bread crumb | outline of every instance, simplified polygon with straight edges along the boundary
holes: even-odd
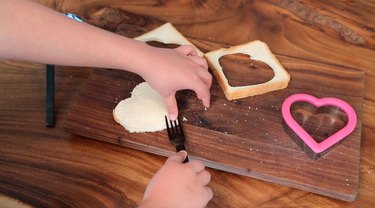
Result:
[[[184,121],[188,121],[188,119],[187,118],[183,116],[182,120]]]

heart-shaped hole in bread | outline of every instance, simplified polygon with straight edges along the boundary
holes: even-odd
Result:
[[[238,53],[235,54],[230,54],[220,57],[219,61],[220,65],[223,69],[225,76],[228,80],[229,85],[234,87],[241,86],[255,85],[267,82],[272,79],[276,75],[272,69],[269,65],[264,62],[252,59],[251,59],[250,55]]]
[[[230,100],[238,99],[261,94],[285,88],[288,86],[290,79],[290,75],[284,68],[270,50],[266,43],[257,40],[245,44],[229,47],[231,48],[221,48],[217,50],[206,53],[205,56],[212,71],[224,93],[227,99]],[[268,70],[259,70],[259,72],[267,72],[259,77],[252,76],[252,78],[262,80],[267,80],[267,81],[256,84],[242,84],[239,86],[233,86],[229,83],[228,79],[224,73],[223,66],[218,62],[221,58],[233,54],[242,54],[250,56],[244,59],[248,60],[259,61],[256,64],[263,62],[271,68],[273,72],[273,76],[269,74]],[[238,80],[245,80],[244,83],[249,82],[245,76],[234,78]],[[246,71],[245,69],[240,71]],[[268,79],[268,76],[272,78]]]
[[[165,44],[166,45],[162,45],[164,49],[164,46],[169,45],[167,48],[169,48],[169,46],[178,45],[190,45],[194,47],[197,50],[198,56],[203,56],[203,52],[201,51],[196,47],[177,30],[172,24],[168,22],[150,31],[139,36],[134,38],[135,39],[140,41],[152,43],[153,42],[157,42]],[[160,44],[156,44],[159,45],[160,47]]]
[[[164,43],[157,41],[147,41],[146,43],[151,46],[161,48],[165,48],[174,49],[180,46],[179,44],[171,43]]]

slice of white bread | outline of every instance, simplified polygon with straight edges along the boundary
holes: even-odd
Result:
[[[115,121],[121,125],[130,132],[152,132],[161,130],[166,129],[165,120],[164,116],[167,115],[167,109],[164,102],[162,97],[156,92],[151,88],[147,82],[142,82],[135,87],[131,93],[131,97],[121,101],[118,104],[113,111],[113,116]]]
[[[0,195],[0,208],[33,208],[32,206],[28,205],[23,202],[19,201],[18,199],[12,198],[8,196],[2,195]]]
[[[134,38],[134,39],[145,42],[153,41],[157,41],[166,44],[191,45],[197,50],[198,55],[202,57],[205,54],[196,47],[186,38],[170,23],[166,23],[146,33]]]
[[[290,80],[290,76],[274,55],[273,55],[268,46],[263,42],[258,40],[247,43],[235,46],[228,48],[223,48],[213,51],[206,53],[205,56],[219,84],[223,90],[225,95],[228,100],[231,100],[243,98],[250,96],[257,95],[285,88],[287,87]],[[264,83],[252,85],[242,86],[238,86],[234,87],[230,85],[218,60],[223,56],[231,54],[237,54],[239,53],[249,55],[251,59],[264,62],[274,71],[275,76],[270,80]]]

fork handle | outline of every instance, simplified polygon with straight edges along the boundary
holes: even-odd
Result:
[[[176,148],[176,152],[178,152],[182,150],[186,150],[184,145],[177,145]],[[190,162],[189,161],[189,159],[187,155],[185,159],[183,162],[184,163]]]

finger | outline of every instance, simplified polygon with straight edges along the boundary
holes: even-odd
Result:
[[[205,169],[205,167],[202,162],[201,162],[197,160],[193,160],[191,161],[188,163],[187,163],[190,168],[191,168],[194,173],[199,173]]]
[[[210,94],[209,87],[207,87],[205,83],[202,81],[201,83],[197,83],[195,86],[195,89],[192,89],[196,92],[198,99],[201,99],[204,106],[208,108],[209,106],[210,108]]]
[[[207,197],[207,202],[211,200],[213,196],[213,192],[211,188],[206,186],[205,189],[206,189]]]
[[[199,70],[198,73],[201,78],[201,80],[205,83],[208,88],[210,88],[212,83],[212,76],[208,71],[204,70]]]
[[[202,207],[205,207],[208,203],[213,197],[213,192],[211,188],[207,186],[203,187],[201,187],[203,188],[199,190],[202,201]]]
[[[175,96],[175,94],[173,94],[165,98],[164,99],[167,108],[168,114],[168,118],[171,120],[176,120],[178,115],[178,111],[177,102]]]
[[[204,170],[205,171],[202,171],[198,173],[199,181],[200,183],[204,185],[208,185],[211,179],[211,175],[208,171]]]
[[[198,56],[190,56],[189,58],[195,63],[204,69],[208,70],[208,65],[206,59]]]
[[[210,106],[210,96],[206,97],[201,98],[203,105],[207,108],[211,107]]]
[[[197,51],[193,46],[189,45],[183,45],[175,49],[176,50],[179,52],[180,52],[186,55],[196,56],[198,55]]]
[[[187,156],[187,152],[184,150],[179,151],[178,153],[171,156],[166,160],[166,163],[173,162],[171,161],[182,163],[185,159]]]

